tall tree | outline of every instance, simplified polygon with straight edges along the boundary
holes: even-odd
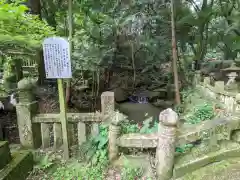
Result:
[[[69,31],[68,35],[70,46],[70,57],[73,57],[71,56],[72,54],[72,49],[73,45],[72,44],[73,28],[73,18],[72,7],[73,3],[72,0],[68,0],[68,26],[69,24],[68,29],[68,33]],[[70,103],[71,89],[71,79],[68,79],[66,83],[66,103],[68,104]]]
[[[43,56],[43,52],[41,49],[38,53],[37,58],[36,56],[38,63],[37,61],[38,65],[38,73],[39,75],[38,80],[39,84],[43,84],[45,77],[45,72]],[[28,6],[30,9],[30,13],[36,15],[38,15],[41,20],[41,1],[39,0],[29,0],[28,2]]]
[[[175,100],[177,105],[179,105],[181,102],[180,97],[178,76],[177,63],[178,56],[177,53],[176,36],[175,26],[174,5],[174,0],[171,0],[171,21],[172,37],[172,55],[173,61],[172,59],[173,71],[174,77],[175,93]]]
[[[30,0],[28,1],[28,5],[30,8],[30,13],[35,15],[39,15],[41,18],[41,4],[40,0]]]

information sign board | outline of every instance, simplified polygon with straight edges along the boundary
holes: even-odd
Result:
[[[47,79],[63,79],[72,78],[71,62],[70,53],[70,48],[69,43],[66,39],[59,37],[51,37],[46,39],[45,39],[43,43],[43,48],[44,60],[46,76]]]

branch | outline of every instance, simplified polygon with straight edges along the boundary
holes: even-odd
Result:
[[[199,12],[200,10],[200,9],[194,0],[188,0],[193,6],[196,12]]]

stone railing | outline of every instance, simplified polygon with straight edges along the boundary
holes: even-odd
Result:
[[[222,103],[225,107],[226,111],[230,113],[237,112],[240,110],[240,93],[239,93],[236,91],[228,91],[228,85],[223,82],[225,81],[215,81],[213,87],[210,82],[211,81],[211,77],[205,77],[203,78],[203,82],[201,82],[201,79],[200,74],[197,73],[194,81],[197,88],[198,88],[206,95],[212,98],[217,100]]]
[[[111,123],[109,129],[109,160],[112,162],[117,159],[120,153],[119,151],[119,147],[136,147],[143,148],[156,147],[156,167],[158,179],[165,180],[169,180],[172,176],[172,171],[174,163],[174,155],[177,139],[177,127],[179,123],[179,119],[177,113],[170,109],[166,109],[160,113],[159,118],[159,122],[158,133],[149,135],[136,134],[120,135],[121,131],[120,123],[121,121],[117,115],[115,119]]]
[[[184,173],[193,171],[211,162],[215,159],[207,156],[202,163],[202,156],[199,159],[195,158],[190,164],[189,160],[181,164],[184,158],[178,158],[179,154],[175,153],[175,148],[190,143],[195,142],[198,140],[204,140],[213,146],[219,141],[224,140],[231,140],[235,137],[235,141],[240,142],[240,119],[237,117],[231,117],[220,119],[214,119],[210,121],[206,121],[195,125],[183,125],[179,127],[179,119],[176,113],[172,109],[168,109],[160,113],[159,118],[158,132],[153,134],[146,134],[134,133],[121,135],[120,117],[116,117],[112,122],[109,128],[109,158],[112,163],[119,158],[120,152],[119,147],[132,148],[138,148],[142,149],[147,148],[156,148],[156,171],[159,179],[164,180],[168,180],[173,177],[176,178],[185,174]],[[240,152],[240,147],[235,147],[232,149],[220,149],[218,156],[227,158],[229,155],[240,156]],[[237,151],[239,153],[231,154],[233,152]]]
[[[37,69],[38,67],[36,60],[31,59],[27,59],[22,62],[22,67],[23,75],[27,77],[28,77],[30,74],[32,78],[32,75],[37,75],[38,73]]]
[[[53,146],[56,149],[62,146],[63,141],[61,123],[59,114],[37,114],[37,102],[33,93],[35,87],[35,81],[26,78],[18,82],[18,95],[19,101],[16,106],[18,126],[19,132],[20,141],[21,145],[25,148],[36,148],[40,147],[45,148],[49,148],[51,146],[51,134],[53,134]],[[79,146],[86,140],[88,135],[96,136],[99,132],[99,123],[103,121],[108,118],[108,114],[114,111],[114,92],[104,92],[101,96],[101,112],[91,113],[68,113],[67,115],[69,135],[68,139],[71,146],[76,142]],[[86,126],[90,124],[90,128]],[[90,132],[86,130],[90,129]]]

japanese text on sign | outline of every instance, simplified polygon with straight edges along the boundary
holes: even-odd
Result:
[[[64,78],[72,78],[71,64],[70,57],[70,53],[69,42],[63,38],[59,37],[51,37],[44,40],[43,45],[44,60],[46,76],[47,79]]]

